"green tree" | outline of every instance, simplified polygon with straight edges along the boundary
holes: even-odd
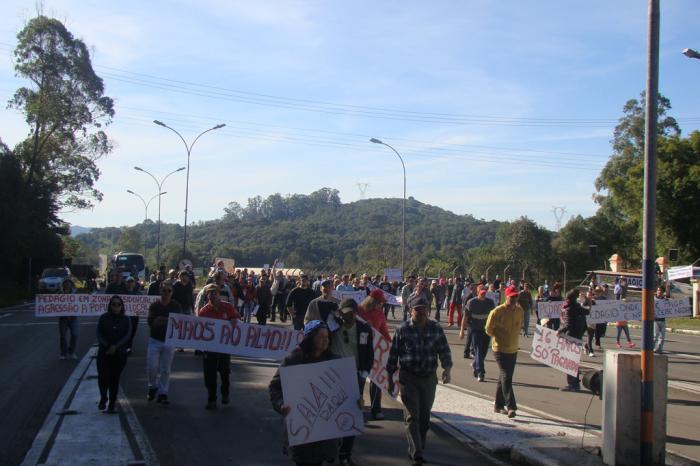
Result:
[[[143,244],[140,232],[135,228],[126,228],[122,230],[122,231],[118,241],[117,240],[116,249],[119,251],[137,253],[141,252],[143,249]]]
[[[16,76],[29,80],[30,86],[18,88],[8,106],[24,112],[29,129],[28,137],[17,145],[14,152],[22,163],[26,194],[35,195],[40,186],[45,186],[52,192],[52,200],[60,207],[85,208],[92,206],[92,199],[101,200],[102,194],[93,187],[100,174],[95,161],[110,152],[112,145],[101,128],[110,122],[114,114],[112,98],[104,96],[103,82],[94,72],[86,45],[70,33],[60,21],[42,15],[30,20],[17,36],[19,42],[14,52]]]

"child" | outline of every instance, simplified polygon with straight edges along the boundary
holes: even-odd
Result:
[[[625,334],[627,339],[627,348],[634,348],[635,344],[631,341],[627,321],[616,321],[617,331],[617,335],[616,344],[617,348],[621,348],[620,341],[620,335],[623,330]]]

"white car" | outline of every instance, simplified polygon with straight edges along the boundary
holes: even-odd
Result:
[[[62,282],[67,278],[70,277],[70,269],[63,267],[58,267],[54,268],[47,268],[43,270],[42,275],[39,281],[39,292],[51,293],[60,291]]]

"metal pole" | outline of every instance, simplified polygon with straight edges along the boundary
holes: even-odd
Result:
[[[187,233],[188,200],[189,186],[190,158],[192,149],[199,138],[208,132],[225,127],[226,125],[222,123],[206,130],[202,132],[188,145],[183,136],[176,130],[162,122],[155,120],[153,122],[157,125],[167,128],[174,132],[182,141],[186,148],[187,153],[186,192],[185,207],[184,211],[185,215],[184,225],[183,246],[183,251],[182,256],[184,259],[186,255]]]
[[[381,141],[375,138],[371,138],[370,142],[384,145],[388,147],[396,154],[400,161],[402,165],[403,171],[403,189],[402,212],[402,232],[401,255],[401,265],[402,273],[404,276],[406,272],[404,268],[405,262],[405,234],[406,230],[405,225],[406,191],[406,170],[404,162],[401,156],[397,150],[392,146]]]
[[[563,281],[564,280],[563,286],[565,294],[567,290],[566,286],[567,274],[567,270],[566,263],[563,259],[562,261],[564,273]]]
[[[654,405],[653,350],[654,301],[655,269],[654,265],[655,247],[656,174],[658,90],[660,17],[660,0],[649,0],[648,47],[647,79],[645,121],[645,163],[643,237],[643,256],[642,267],[643,273],[642,314],[641,383],[641,428],[640,457],[642,466],[654,464],[653,448],[654,438],[654,421],[653,417]]]

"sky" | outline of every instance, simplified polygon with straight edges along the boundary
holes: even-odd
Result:
[[[158,119],[180,132],[189,144],[203,131],[223,122],[227,126],[203,135],[191,149],[188,222],[220,218],[231,200],[246,206],[248,197],[312,192],[323,187],[338,188],[342,202],[403,196],[402,164],[389,147],[368,142],[375,137],[394,147],[405,161],[407,197],[481,219],[506,221],[525,216],[550,229],[556,229],[555,208],[564,223],[573,215],[591,216],[596,210],[594,181],[611,154],[610,140],[625,103],[645,89],[647,42],[647,2],[637,0],[519,1],[257,1],[209,0],[92,2],[63,0],[44,0],[43,13],[59,19],[91,48],[94,69],[105,82],[106,94],[114,99],[116,114],[107,131],[116,149],[97,163],[102,173],[96,186],[105,196],[93,210],[61,213],[64,220],[85,227],[135,225],[147,215],[141,200],[126,192],[131,189],[148,201],[159,193],[155,180],[132,167],[141,167],[159,179],[187,164],[187,149],[175,133],[152,122]],[[684,136],[700,127],[700,62],[680,54],[685,47],[700,49],[697,27],[700,5],[697,0],[662,1],[660,59],[660,92],[670,99]],[[17,33],[38,10],[34,1],[5,0],[0,25],[0,99],[7,101],[18,87],[29,84],[15,76],[12,57]],[[184,220],[186,170],[170,175],[162,186],[161,220],[181,224]],[[21,114],[4,106],[0,112],[0,138],[11,146],[28,136],[28,129]],[[157,199],[149,204],[148,219],[158,218]]]

